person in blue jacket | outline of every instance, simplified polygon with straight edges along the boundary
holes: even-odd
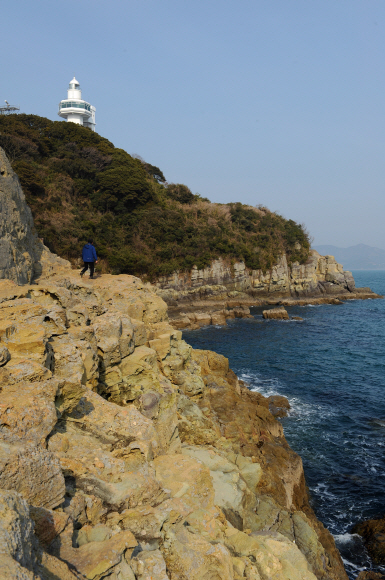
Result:
[[[90,273],[90,278],[93,279],[94,271],[94,267],[97,262],[97,256],[95,248],[93,245],[93,240],[89,239],[87,244],[85,244],[82,250],[82,258],[84,263],[84,267],[80,273],[81,278],[84,275],[89,267]]]

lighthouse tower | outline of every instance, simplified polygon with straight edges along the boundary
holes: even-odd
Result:
[[[58,115],[67,119],[67,121],[79,124],[91,128],[92,131],[95,131],[96,122],[95,121],[95,113],[96,109],[87,102],[82,99],[82,92],[79,84],[75,77],[69,82],[69,87],[67,93],[67,99],[63,100],[59,103],[59,108]]]

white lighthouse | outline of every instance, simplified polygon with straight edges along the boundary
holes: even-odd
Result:
[[[74,76],[69,85],[67,93],[67,99],[63,100],[59,103],[59,108],[58,115],[67,119],[67,121],[79,124],[91,128],[92,131],[95,131],[96,122],[95,121],[95,107],[81,99],[82,93],[79,83]]]

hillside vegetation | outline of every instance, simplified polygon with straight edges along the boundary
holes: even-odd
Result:
[[[37,115],[0,115],[0,145],[5,150],[20,180],[29,205],[32,211],[38,233],[50,250],[77,264],[83,245],[90,236],[94,239],[100,261],[99,268],[106,272],[135,274],[151,280],[178,270],[188,270],[195,265],[202,268],[218,257],[244,261],[248,267],[266,271],[275,263],[280,253],[285,251],[290,262],[303,262],[307,259],[310,247],[308,235],[302,226],[262,207],[246,206],[240,203],[216,204],[193,194],[186,185],[167,183],[161,169],[134,157],[89,129],[67,122],[53,122]]]

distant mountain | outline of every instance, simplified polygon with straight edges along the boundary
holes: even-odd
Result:
[[[322,255],[333,255],[339,263],[343,265],[345,270],[385,270],[385,250],[363,244],[360,244],[346,248],[342,248],[331,245],[323,245],[315,246],[314,249]]]

